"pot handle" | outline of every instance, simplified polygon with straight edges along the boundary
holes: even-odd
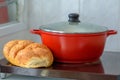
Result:
[[[107,32],[107,36],[113,35],[118,33],[117,32],[116,30],[108,30]]]
[[[40,35],[41,34],[41,30],[37,29],[31,29],[30,31],[31,33]]]

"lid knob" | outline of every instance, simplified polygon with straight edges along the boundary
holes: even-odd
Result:
[[[71,22],[80,22],[79,18],[79,14],[75,13],[71,13],[68,15],[69,19],[68,21]]]

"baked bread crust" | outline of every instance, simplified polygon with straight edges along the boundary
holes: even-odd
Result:
[[[27,68],[33,68],[44,67],[48,67],[52,65],[53,61],[53,57],[52,53],[48,47],[46,45],[33,42],[34,41],[26,40],[14,40],[10,41],[4,45],[3,52],[4,55],[7,60],[14,65]]]

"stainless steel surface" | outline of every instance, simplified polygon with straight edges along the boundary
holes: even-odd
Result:
[[[118,51],[117,53],[113,52],[105,52],[101,58],[101,60],[97,62],[93,63],[83,64],[70,64],[54,63],[51,67],[47,68],[44,68],[30,69],[19,67],[11,65],[9,65],[7,60],[5,59],[0,60],[0,68],[2,73],[9,73],[14,74],[28,76],[43,77],[50,78],[48,77],[55,78],[61,78],[68,79],[89,80],[117,80],[119,78],[120,72],[120,67],[119,67],[120,65],[119,60],[120,54]]]
[[[5,79],[7,75],[7,73],[0,73],[0,77],[1,79]]]

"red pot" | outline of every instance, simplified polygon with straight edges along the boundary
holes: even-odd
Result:
[[[59,62],[68,63],[80,63],[93,62],[98,60],[102,54],[103,53],[106,40],[107,37],[109,36],[117,33],[117,31],[113,30],[109,30],[105,27],[89,24],[89,28],[88,26],[87,28],[88,24],[79,22],[77,14],[70,14],[69,17],[70,17],[69,22],[65,23],[64,22],[60,23],[52,24],[40,27],[40,29],[35,29],[31,30],[32,33],[40,35],[41,39],[42,39],[42,43],[46,45],[52,50],[55,60],[55,61]],[[83,26],[84,28],[79,28],[79,27]],[[85,28],[86,28],[86,30],[84,29]],[[63,27],[64,26],[66,27]],[[77,27],[78,26],[78,29]]]

